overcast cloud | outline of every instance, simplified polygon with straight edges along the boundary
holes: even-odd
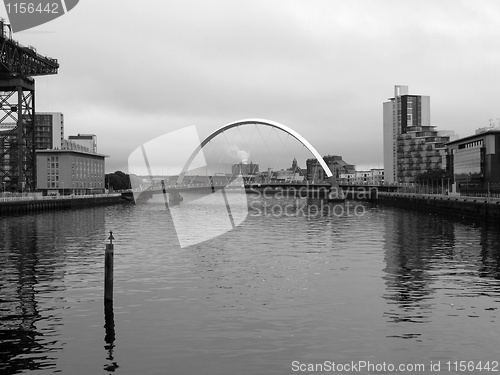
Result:
[[[64,16],[33,29],[14,34],[14,38],[23,44],[35,46],[39,53],[57,58],[60,64],[59,75],[36,78],[36,111],[57,111],[65,114],[66,136],[79,133],[95,133],[98,137],[98,151],[111,156],[107,161],[107,171],[127,170],[127,156],[143,142],[184,126],[197,125],[201,137],[230,122],[253,117],[277,121],[298,131],[323,154],[337,154],[357,166],[382,166],[382,103],[392,96],[394,84],[408,85],[411,93],[431,96],[431,122],[441,130],[454,130],[462,136],[471,135],[477,127],[489,126],[489,120],[500,121],[499,97],[500,59],[500,4],[497,0],[483,1],[432,0],[416,1],[257,0],[165,1],[81,0],[77,7]]]

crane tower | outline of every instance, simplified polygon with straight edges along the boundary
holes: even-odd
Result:
[[[33,76],[56,74],[59,67],[58,60],[43,56],[36,52],[35,48],[30,46],[26,47],[13,40],[10,26],[0,19],[0,181],[5,189],[12,191],[34,191],[36,187],[35,131],[35,82]]]

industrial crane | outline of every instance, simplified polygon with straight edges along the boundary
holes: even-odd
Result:
[[[33,191],[36,187],[35,129],[35,82],[33,76],[57,74],[59,65],[56,59],[40,55],[34,47],[20,45],[17,41],[13,40],[10,25],[6,24],[4,20],[0,18],[0,178],[4,189],[22,191]]]

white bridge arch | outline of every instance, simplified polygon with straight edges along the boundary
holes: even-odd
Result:
[[[216,130],[206,137],[194,151],[186,162],[177,180],[177,184],[181,184],[188,169],[194,159],[205,145],[218,135],[229,129],[245,125],[263,125],[279,129],[289,134],[300,142],[311,152],[321,165],[326,175],[330,178],[333,176],[331,171],[321,156],[317,151],[307,140],[294,130],[277,122],[263,119],[246,119],[230,123]]]

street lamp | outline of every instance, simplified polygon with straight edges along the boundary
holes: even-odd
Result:
[[[3,196],[5,199],[6,184],[8,184],[11,180],[8,176],[4,178],[2,183],[3,185]]]
[[[470,172],[467,176],[466,192],[466,196],[470,195],[469,194],[469,182],[471,174]]]

